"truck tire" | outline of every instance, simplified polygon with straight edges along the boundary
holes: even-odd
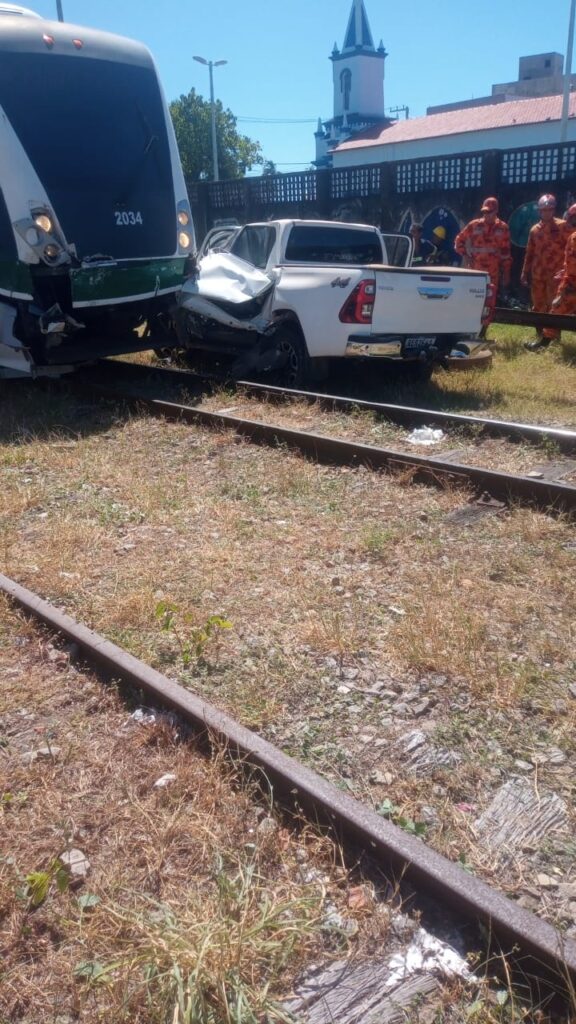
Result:
[[[277,351],[286,359],[283,365],[269,375],[274,378],[273,382],[278,385],[296,389],[302,387],[310,375],[311,364],[305,343],[297,327],[291,324],[284,324],[277,332],[275,342]]]

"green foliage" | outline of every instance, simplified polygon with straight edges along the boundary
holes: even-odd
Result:
[[[183,95],[169,105],[186,180],[197,180],[213,177],[211,119],[211,104],[192,88],[188,95]],[[219,172],[221,178],[227,179],[243,177],[248,169],[263,162],[260,144],[239,133],[236,119],[230,110],[224,109],[220,101],[216,101],[215,109]]]
[[[24,879],[25,885],[21,895],[28,900],[30,907],[34,908],[40,906],[46,899],[54,882],[60,894],[64,892],[69,888],[69,876],[59,859],[55,858],[46,870],[30,872]]]
[[[198,623],[193,613],[184,611],[178,607],[175,603],[167,601],[160,601],[155,610],[155,615],[160,624],[163,631],[171,633],[175,638],[179,648],[180,656],[185,667],[189,667],[194,659],[199,664],[206,664],[205,651],[209,644],[215,648],[216,658],[218,657],[221,632],[233,628],[233,624],[225,618],[219,615],[211,615],[203,623]]]
[[[386,798],[377,808],[378,813],[409,833],[421,837],[426,834],[426,824],[403,816],[400,812],[400,808],[394,804],[390,799]]]
[[[84,911],[92,909],[100,903],[100,899],[97,895],[90,893],[83,893],[78,899],[78,905],[81,910]]]

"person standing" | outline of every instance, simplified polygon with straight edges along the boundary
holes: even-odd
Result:
[[[456,237],[454,245],[456,251],[462,258],[464,267],[487,272],[492,286],[486,300],[489,314],[481,333],[484,334],[492,318],[498,292],[501,286],[505,288],[509,286],[512,258],[508,224],[498,217],[499,207],[498,199],[490,196],[484,200],[481,209],[481,217],[471,220]]]
[[[556,217],[556,197],[550,194],[543,194],[537,203],[540,220],[530,230],[520,281],[524,286],[530,286],[532,311],[538,313],[548,313],[556,295],[557,287],[556,275],[562,270],[568,238],[573,230],[566,221]],[[550,329],[545,333],[540,327],[536,333],[536,339],[525,343],[524,348],[533,352],[549,345],[550,341],[560,336],[560,332]]]
[[[413,242],[413,247],[412,264],[417,266],[428,263],[430,259],[434,254],[436,250],[434,245],[422,236],[423,228],[421,223],[414,222],[411,227],[409,232]]]
[[[565,250],[564,261],[561,271],[556,274],[556,284],[557,288],[555,296],[551,303],[550,312],[561,315],[571,315],[576,314],[576,204],[573,204],[566,212],[564,219],[570,230]],[[551,341],[560,339],[560,332],[552,328],[544,328],[538,349],[548,347]]]

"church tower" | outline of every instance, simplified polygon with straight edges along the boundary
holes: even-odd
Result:
[[[333,118],[319,126],[316,134],[316,166],[330,165],[329,150],[355,132],[379,124],[387,123],[384,113],[384,64],[387,55],[382,42],[375,48],[363,0],[353,0],[342,50],[335,45],[330,58],[333,66]]]

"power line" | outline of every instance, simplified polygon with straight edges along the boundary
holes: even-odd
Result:
[[[313,118],[301,119],[286,119],[264,118],[240,116],[236,116],[236,120],[240,122],[246,122],[268,124],[276,124],[281,125],[286,124],[316,124],[318,120]]]

